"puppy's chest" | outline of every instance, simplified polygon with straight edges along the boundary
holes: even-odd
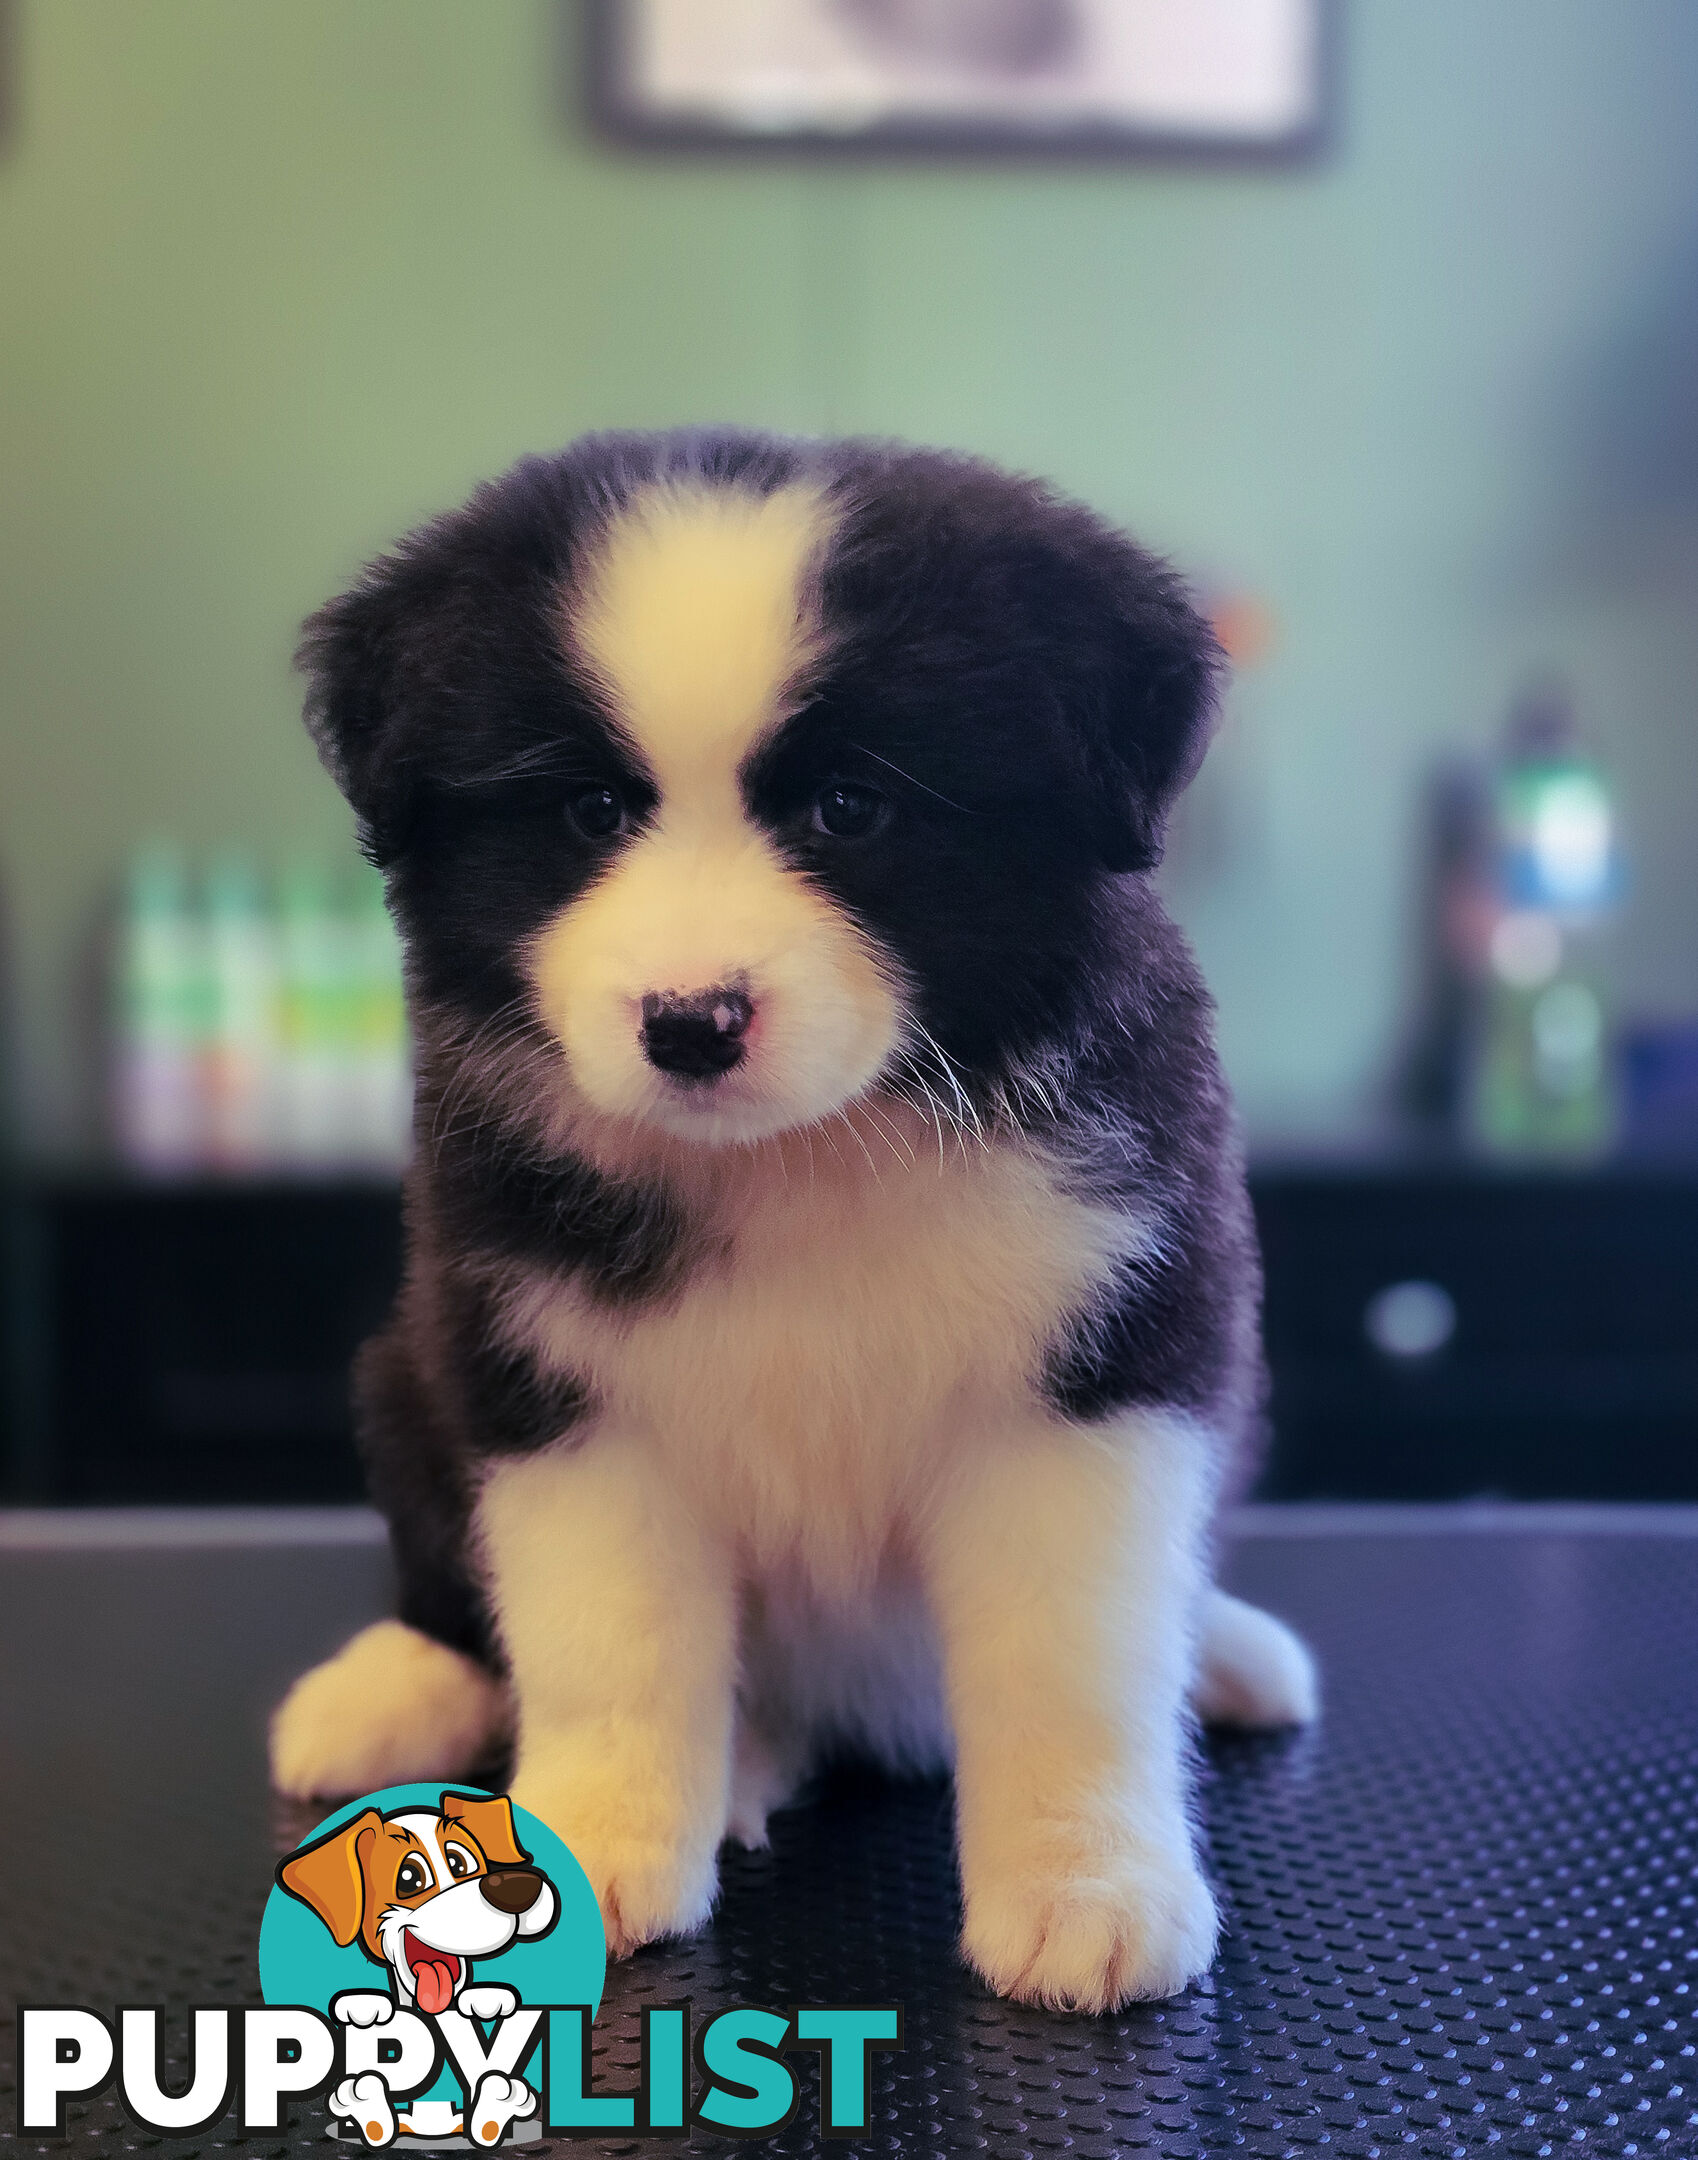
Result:
[[[788,1464],[801,1474],[858,1467],[873,1481],[899,1479],[954,1422],[993,1415],[1032,1394],[1046,1348],[1073,1315],[1089,1305],[1136,1233],[1134,1225],[1066,1194],[1039,1155],[1010,1146],[879,1162],[869,1168],[771,1176],[724,1197],[721,1237],[666,1303],[625,1313],[597,1303],[572,1284],[531,1277],[510,1307],[515,1336],[548,1366],[587,1381],[611,1420],[636,1423],[664,1446],[729,1478],[756,1474],[770,1487]]]

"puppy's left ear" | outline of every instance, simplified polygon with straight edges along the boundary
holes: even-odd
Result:
[[[1210,624],[1195,605],[1181,580],[1163,563],[1135,551],[1112,612],[1106,649],[1081,721],[1090,805],[1087,813],[1093,839],[1106,868],[1118,872],[1148,869],[1160,862],[1171,805],[1199,767],[1211,736],[1224,657]]]
[[[518,1844],[511,1802],[504,1796],[494,1798],[444,1791],[441,1796],[441,1811],[444,1817],[459,1823],[470,1833],[492,1867],[518,1866],[529,1863],[531,1855]]]
[[[294,663],[307,680],[305,720],[321,759],[356,814],[363,849],[380,867],[399,855],[409,833],[418,778],[410,710],[431,679],[432,661],[428,628],[444,601],[445,582],[434,554],[435,528],[428,528],[388,556],[372,562],[349,590],[327,604],[305,622]]]

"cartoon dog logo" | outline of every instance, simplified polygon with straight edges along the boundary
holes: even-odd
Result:
[[[509,1800],[444,1791],[439,1809],[406,1807],[386,1815],[371,1807],[287,1856],[277,1869],[278,1885],[313,1910],[341,1948],[357,1941],[369,1961],[387,1968],[391,1992],[345,1990],[331,2005],[337,2019],[359,2027],[386,2024],[400,2007],[438,2018],[453,2011],[479,2021],[507,2017],[520,2005],[517,1993],[504,1985],[474,1985],[472,1960],[500,1955],[520,1940],[534,1940],[551,1930],[560,1912],[557,1890],[518,1842]],[[409,2116],[395,2117],[380,2072],[343,2079],[329,2098],[330,2113],[357,2123],[368,2145],[388,2144],[398,2127],[413,2135],[459,2134],[462,2121],[440,2120],[442,2103],[416,2102]],[[468,2133],[477,2144],[495,2145],[513,2120],[534,2113],[537,2097],[521,2079],[490,2072],[478,2082]]]

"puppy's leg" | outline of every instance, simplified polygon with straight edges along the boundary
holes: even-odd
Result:
[[[878,1762],[897,1776],[932,1775],[950,1765],[951,1737],[939,1666],[937,1638],[928,1600],[910,1565],[892,1559],[857,1600],[823,1602],[801,1582],[766,1586],[746,1599],[728,1834],[749,1848],[767,1845],[767,1817],[791,1804],[820,1761],[838,1753]]]
[[[754,1719],[741,1707],[735,1722],[726,1834],[748,1850],[761,1850],[769,1845],[768,1818],[792,1802],[807,1775],[809,1751],[807,1736],[798,1729],[773,1730]]]
[[[293,1798],[342,1797],[405,1782],[461,1777],[473,1769],[504,1734],[508,1713],[505,1692],[486,1667],[398,1620],[383,1620],[363,1629],[337,1655],[297,1680],[273,1717],[270,1734],[271,1776],[276,1790]]]
[[[603,1432],[576,1450],[536,1454],[495,1468],[481,1495],[479,1529],[497,1621],[512,1669],[519,1749],[511,1797],[549,1822],[574,1850],[596,1890],[611,1952],[622,1954],[658,1936],[689,1932],[706,1920],[716,1891],[715,1854],[726,1826],[735,1658],[735,1593],[729,1557],[699,1527],[652,1449],[639,1436]]]
[[[941,1634],[958,1757],[958,1810],[967,1957],[1000,1993],[1091,2012],[1177,1991],[1209,1965],[1218,1933],[1213,1901],[1197,1865],[1188,1817],[1186,1688],[1192,1669],[1197,1602],[1203,1590],[1202,1545],[1215,1476],[1210,1440],[1179,1417],[1131,1413],[1096,1431],[1044,1425],[977,1443],[944,1496],[927,1541],[928,1576]]]
[[[489,1670],[489,1619],[466,1563],[466,1499],[457,1454],[415,1369],[406,1328],[399,1319],[365,1345],[357,1365],[355,1385],[362,1439],[374,1499],[388,1518],[398,1583],[400,1617],[362,1630],[340,1653],[299,1680],[274,1716],[271,1733],[272,1782],[289,1797],[340,1797],[403,1782],[466,1776],[506,1737],[507,1694]]]
[[[1192,1689],[1192,1702],[1199,1716],[1209,1724],[1268,1730],[1311,1723],[1318,1715],[1318,1683],[1314,1661],[1306,1646],[1290,1628],[1269,1614],[1218,1589],[1210,1592],[1204,1601],[1197,1670]]]

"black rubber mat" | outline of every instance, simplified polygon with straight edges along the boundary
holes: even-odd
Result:
[[[770,1855],[729,1857],[720,1917],[700,1942],[645,1952],[613,1974],[597,2035],[601,2076],[618,2085],[631,2075],[641,2002],[903,2002],[907,2052],[874,2057],[875,2130],[852,2149],[886,2153],[1107,2154],[1698,2154],[1698,1657],[1698,1537],[1575,1529],[1517,1533],[1272,1535],[1247,1539],[1233,1559],[1235,1583],[1304,1626],[1325,1659],[1328,1713],[1320,1732],[1296,1740],[1214,1743],[1203,1772],[1207,1846],[1227,1914],[1227,1939],[1210,1980],[1184,1999],[1097,2021],[1041,2014],[994,2000],[957,1966],[948,1790],[840,1781],[811,1808],[780,1819]],[[82,2003],[247,2001],[274,1831],[259,1773],[260,1711],[283,1675],[339,1638],[381,1599],[380,1566],[369,1553],[0,1554],[6,1813],[0,1916],[8,1998]],[[101,2157],[158,2145],[104,2100],[72,2116],[71,2150]],[[280,2139],[210,2133],[165,2151],[323,2152],[321,2117]],[[820,2150],[811,2090],[796,2121],[764,2148],[787,2155]],[[650,2149],[629,2139],[579,2149],[632,2155]]]

